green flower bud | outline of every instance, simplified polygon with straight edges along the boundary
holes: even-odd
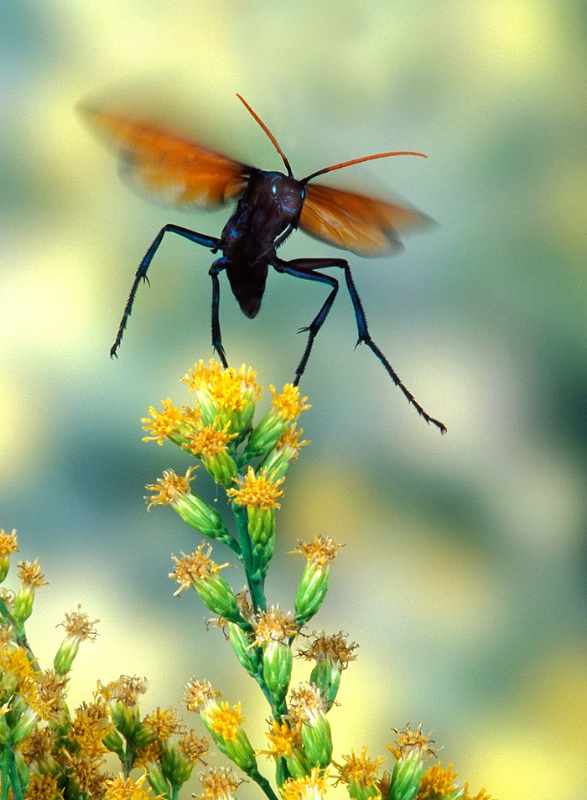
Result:
[[[291,648],[289,645],[280,641],[270,641],[264,649],[263,654],[263,676],[266,684],[273,697],[280,701],[286,694],[290,683],[293,660],[293,656]]]
[[[212,477],[216,483],[226,487],[232,486],[238,474],[238,469],[236,463],[230,454],[225,451],[220,451],[214,455],[202,457],[202,462],[208,472]]]
[[[245,731],[241,728],[238,732],[235,739],[227,740],[221,743],[218,739],[216,739],[219,749],[246,773],[257,772],[257,765],[254,751]]]
[[[141,729],[140,712],[138,705],[129,706],[119,701],[114,701],[110,704],[112,720],[116,728],[125,739],[132,739],[138,734]]]
[[[172,506],[187,524],[199,531],[203,534],[211,538],[220,539],[231,538],[222,520],[220,514],[199,498],[192,494],[184,494],[179,496]]]
[[[11,734],[11,744],[16,746],[22,743],[30,734],[36,725],[38,720],[38,714],[31,708],[26,707],[23,712],[19,714],[17,721],[13,724]]]
[[[163,774],[172,787],[178,787],[184,784],[190,777],[195,763],[189,759],[178,750],[175,744],[171,743],[164,752],[161,758],[161,766]]]
[[[303,574],[297,589],[294,607],[296,615],[296,621],[301,625],[305,624],[312,617],[316,614],[323,602],[328,590],[329,566],[319,566],[311,561],[307,561]]]
[[[336,698],[340,686],[342,673],[342,662],[330,659],[326,659],[317,661],[312,671],[310,677],[310,682],[317,686],[326,704],[326,709],[330,710]]]
[[[110,730],[101,741],[108,750],[120,756],[124,756],[124,743],[122,738],[116,730]]]
[[[235,653],[240,663],[251,676],[256,677],[259,672],[259,668],[261,664],[261,652],[259,647],[252,645],[252,641],[241,627],[237,624],[229,622],[229,638]]]
[[[160,797],[162,798],[170,796],[170,788],[169,784],[165,778],[161,769],[157,763],[151,762],[147,770],[146,775],[148,781],[156,797]]]
[[[60,675],[66,675],[71,669],[75,658],[79,650],[80,642],[79,638],[75,637],[66,636],[63,641],[56,654],[54,661],[54,670]]]
[[[332,737],[330,725],[325,715],[319,713],[314,720],[309,724],[303,724],[301,734],[305,752],[309,762],[312,767],[316,767],[325,768],[330,764],[332,756]]]
[[[396,762],[393,769],[390,789],[389,800],[414,800],[419,790],[420,780],[424,770],[424,763],[422,757],[416,753],[411,753]]]
[[[212,612],[219,615],[232,622],[245,622],[238,607],[236,599],[230,585],[220,574],[216,573],[195,580],[193,585],[197,592],[208,608]]]

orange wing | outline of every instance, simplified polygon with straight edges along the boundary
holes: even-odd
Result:
[[[97,128],[120,153],[122,173],[134,184],[176,204],[189,204],[196,207],[209,208],[222,204],[242,194],[246,186],[249,167],[165,130],[145,123],[124,118],[105,110],[95,110],[81,109],[93,126]]]
[[[307,184],[307,196],[301,212],[300,227],[307,233],[339,248],[348,250],[360,256],[380,256],[390,252],[393,248],[402,246],[396,232],[426,224],[427,218],[417,212],[393,203],[346,191],[318,184]]]

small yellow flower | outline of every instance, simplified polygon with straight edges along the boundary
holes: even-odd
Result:
[[[216,769],[211,769],[199,776],[204,790],[201,795],[193,795],[201,800],[234,800],[237,790],[244,780],[235,778],[229,768],[220,768]]]
[[[240,489],[228,489],[227,495],[232,498],[237,505],[256,507],[264,509],[280,508],[277,498],[283,495],[283,490],[279,489],[285,478],[274,479],[272,475],[268,477],[266,470],[261,470],[260,474],[256,476],[254,468],[249,465],[247,473],[243,480],[236,479]]]
[[[260,612],[254,621],[255,643],[259,646],[263,646],[273,642],[287,642],[298,633],[299,627],[293,618],[291,612],[283,613],[278,606],[272,606],[265,612]]]
[[[154,407],[150,407],[149,411],[151,418],[142,418],[143,430],[150,432],[151,435],[143,437],[143,441],[155,440],[159,445],[163,444],[164,439],[168,439],[173,440],[178,438],[185,424],[185,416],[183,411],[173,405],[172,401],[169,398],[163,401],[163,411],[159,412]]]
[[[352,750],[350,755],[343,755],[344,764],[336,766],[340,776],[338,780],[343,783],[349,785],[354,784],[366,790],[375,785],[378,779],[378,767],[385,761],[385,757],[381,757],[374,759],[367,757],[367,748],[363,747],[359,756]]]
[[[135,781],[129,778],[124,778],[121,776],[106,781],[106,787],[105,800],[152,800],[150,793],[142,787],[147,775],[142,775]]]
[[[423,734],[421,722],[413,732],[408,725],[404,730],[394,729],[397,736],[395,745],[386,745],[388,749],[397,760],[404,759],[409,756],[415,756],[424,759],[437,754],[431,745],[435,742],[427,735]]]
[[[182,495],[190,494],[190,483],[196,477],[191,475],[198,467],[189,467],[186,472],[185,476],[181,476],[172,469],[164,470],[163,478],[158,478],[156,484],[149,484],[145,488],[156,493],[149,498],[144,498],[148,500],[148,509],[155,505],[163,505],[176,503]]]
[[[416,800],[442,800],[445,798],[451,798],[456,789],[455,782],[458,773],[452,771],[452,764],[449,764],[447,768],[443,768],[439,762],[428,769],[421,777],[419,791]]]
[[[194,764],[198,761],[205,764],[204,758],[207,754],[209,750],[209,744],[206,738],[197,736],[194,731],[190,731],[181,735],[178,741],[178,749]]]
[[[14,529],[11,534],[6,533],[3,529],[0,529],[0,584],[4,581],[8,573],[10,565],[10,554],[18,551],[18,545],[16,533]]]
[[[258,752],[270,756],[276,760],[281,757],[292,757],[295,748],[301,748],[302,744],[301,735],[301,723],[297,722],[285,721],[279,722],[273,719],[271,725],[271,730],[265,734],[271,745],[269,750],[263,750]]]
[[[219,418],[216,418],[212,424],[200,427],[193,432],[184,445],[184,448],[190,451],[195,455],[199,456],[212,457],[220,453],[226,452],[229,442],[239,435],[236,433],[228,433],[231,426],[230,422],[226,422],[223,428],[218,428]]]
[[[312,542],[304,542],[298,539],[298,548],[289,553],[302,555],[313,565],[318,568],[323,569],[333,561],[336,557],[338,549],[342,546],[337,543],[330,537],[324,537],[317,534]]]
[[[184,703],[189,712],[198,712],[210,705],[216,703],[218,697],[222,694],[217,690],[207,681],[201,681],[194,677],[185,687]]]
[[[311,407],[304,402],[309,398],[305,397],[300,400],[298,387],[288,383],[284,388],[282,393],[277,394],[274,387],[270,386],[273,397],[272,408],[253,431],[250,436],[245,454],[246,458],[256,457],[266,454],[275,447],[291,422],[297,420],[301,412]]]
[[[327,788],[328,772],[313,767],[309,776],[293,779],[286,780],[280,790],[283,800],[316,800],[326,794]]]
[[[146,693],[147,689],[147,683],[146,678],[139,678],[135,676],[129,676],[121,675],[118,680],[108,683],[107,685],[99,684],[100,694],[107,700],[117,702],[127,707],[135,706],[138,702],[140,697]]]
[[[0,555],[4,555],[19,551],[18,550],[18,542],[15,528],[9,535],[4,529],[0,529]]]
[[[327,635],[324,633],[313,633],[314,638],[309,647],[303,650],[298,651],[298,654],[306,660],[312,660],[318,662],[328,662],[340,664],[342,669],[346,669],[349,662],[356,659],[354,652],[358,647],[357,643],[347,644],[345,640],[346,636],[342,631],[337,634]]]
[[[100,698],[92,703],[82,703],[76,711],[75,715],[69,726],[69,737],[80,749],[88,759],[93,760],[99,759],[108,751],[103,742],[105,736],[113,726],[108,712],[108,708],[104,699]]]
[[[212,359],[207,368],[202,360],[182,379],[196,395],[204,424],[210,424],[219,416],[223,426],[226,421],[231,421],[232,429],[241,437],[247,434],[250,428],[256,402],[259,398],[261,389],[256,383],[256,374],[253,370],[242,365],[239,372],[232,368],[224,368]]]
[[[275,411],[282,419],[289,421],[296,420],[302,412],[312,407],[307,402],[307,397],[300,398],[299,388],[291,384],[286,384],[282,392],[278,394],[273,385],[270,385],[270,389],[273,396],[272,404]]]
[[[176,710],[172,707],[165,709],[157,708],[156,710],[144,718],[143,722],[144,726],[151,729],[156,735],[157,739],[162,740],[166,740],[172,735],[178,733],[181,729],[181,725]]]
[[[210,558],[212,547],[203,542],[200,544],[195,552],[189,555],[182,554],[182,558],[178,559],[175,555],[172,555],[175,565],[174,571],[168,575],[180,584],[180,589],[174,594],[178,595],[182,591],[191,587],[195,581],[204,579],[219,572],[219,570],[230,565],[227,563],[219,565]],[[207,547],[207,552],[203,552],[205,547]]]
[[[46,774],[40,774],[32,773],[30,782],[27,788],[26,795],[27,800],[55,800],[55,798],[63,798],[64,788],[58,788],[58,779],[56,775]]]
[[[227,701],[222,701],[213,707],[203,712],[203,715],[206,719],[212,732],[225,741],[235,741],[244,719],[241,713],[241,705],[239,701],[232,709]]]

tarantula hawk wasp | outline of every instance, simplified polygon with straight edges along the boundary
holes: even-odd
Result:
[[[331,309],[339,288],[338,280],[320,270],[335,267],[342,270],[355,315],[359,342],[365,343],[381,362],[394,383],[423,418],[445,432],[445,425],[428,414],[402,382],[383,353],[371,338],[362,304],[348,262],[341,258],[299,258],[285,261],[276,254],[279,247],[296,228],[336,247],[363,256],[379,256],[389,252],[398,241],[396,232],[423,224],[426,218],[411,209],[386,201],[312,182],[318,176],[366,161],[400,155],[426,156],[412,151],[385,152],[345,161],[316,171],[299,180],[294,177],[289,161],[272,133],[246,101],[237,96],[267,135],[283,161],[287,174],[259,169],[236,161],[156,126],[124,117],[106,109],[82,109],[93,125],[107,137],[120,153],[124,175],[140,186],[172,200],[176,204],[209,209],[236,200],[238,205],[218,237],[204,234],[173,224],[164,225],[147,251],[137,270],[111,353],[115,357],[128,323],[139,284],[147,278],[148,269],[166,233],[174,233],[220,254],[209,269],[212,285],[212,344],[224,366],[228,365],[222,341],[219,318],[220,273],[226,271],[232,291],[246,317],[254,318],[259,311],[270,265],[279,273],[324,284],[329,288],[329,294],[311,324],[300,330],[308,333],[307,343],[295,373],[294,384],[298,383],[306,367],[315,339]]]

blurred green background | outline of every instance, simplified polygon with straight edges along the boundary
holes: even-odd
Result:
[[[180,120],[187,132],[206,131],[210,144],[262,168],[281,168],[277,153],[233,95],[241,92],[275,133],[299,176],[349,158],[390,149],[421,149],[429,159],[395,159],[358,166],[325,180],[406,199],[440,224],[406,242],[406,250],[394,259],[350,259],[374,338],[423,406],[449,426],[445,438],[418,418],[366,347],[353,350],[356,336],[351,304],[343,292],[321,333],[301,387],[314,406],[301,421],[311,443],[290,472],[280,517],[269,600],[290,608],[302,562],[289,554],[297,538],[324,532],[346,543],[333,570],[329,597],[314,627],[346,632],[361,645],[358,661],[345,673],[339,707],[332,712],[336,758],[366,744],[374,757],[406,722],[434,730],[443,763],[453,762],[462,778],[504,800],[584,800],[587,739],[586,529],[587,392],[586,281],[587,206],[587,8],[581,0],[420,1],[300,0],[291,3],[245,0],[199,2],[10,0],[0,6],[0,205],[0,433],[1,527],[19,530],[22,559],[39,556],[50,584],[39,596],[28,637],[47,666],[62,635],[54,625],[78,604],[100,622],[101,637],[80,654],[70,702],[87,697],[97,678],[107,682],[123,672],[150,678],[146,707],[177,705],[190,676],[210,677],[232,703],[241,697],[255,747],[263,747],[259,726],[268,713],[254,687],[235,667],[219,630],[204,631],[204,606],[194,597],[173,598],[170,552],[190,551],[199,542],[170,510],[146,512],[142,488],[168,466],[183,467],[187,460],[173,448],[141,444],[140,418],[164,397],[188,401],[179,378],[198,358],[209,358],[210,253],[176,237],[167,238],[150,270],[151,288],[142,288],[117,362],[108,355],[135,269],[158,229],[168,221],[217,235],[229,212],[189,215],[134,194],[117,178],[115,161],[73,112],[78,100],[92,92]],[[261,314],[253,323],[243,318],[223,279],[222,326],[229,361],[254,365],[264,386],[290,381],[305,341],[294,332],[312,319],[325,295],[322,288],[272,273]],[[284,257],[335,254],[299,232],[281,250]],[[211,503],[216,497],[202,474],[195,486]]]

